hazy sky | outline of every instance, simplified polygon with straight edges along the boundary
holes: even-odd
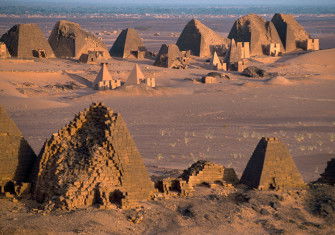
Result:
[[[181,5],[185,4],[192,5],[194,4],[199,5],[223,5],[221,6],[230,5],[240,5],[245,4],[252,5],[256,4],[257,5],[263,4],[270,5],[281,5],[285,4],[296,5],[306,5],[304,4],[313,5],[320,5],[335,4],[335,0],[0,0],[0,5],[1,2],[6,3],[10,3],[15,5],[15,3],[34,2],[39,2],[43,3],[50,2],[61,2],[72,3],[76,2],[94,4],[100,4],[104,3],[113,4],[113,3],[118,4],[136,4],[136,5],[145,3],[146,4],[168,4]]]

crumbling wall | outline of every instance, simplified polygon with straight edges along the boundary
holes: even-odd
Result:
[[[155,66],[159,66],[169,68],[186,68],[188,60],[187,54],[186,53],[182,53],[177,46],[178,45],[172,44],[163,44],[161,47],[159,52],[154,63]]]
[[[120,114],[116,113],[101,104],[93,104],[88,108],[78,114],[70,123],[53,135],[44,145],[39,156],[39,161],[36,178],[34,196],[39,202],[44,203],[52,208],[71,209],[88,207],[94,205],[102,207],[116,207],[127,208],[136,205],[139,201],[148,199],[153,189],[153,184],[150,179],[140,154]]]

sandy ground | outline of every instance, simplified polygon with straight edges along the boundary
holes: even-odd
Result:
[[[334,156],[335,138],[335,48],[313,52],[300,52],[276,58],[268,57],[250,59],[250,63],[277,75],[258,79],[245,77],[237,73],[227,73],[231,80],[223,79],[217,84],[202,84],[193,81],[212,71],[205,59],[192,58],[190,67],[185,70],[167,69],[153,66],[153,60],[111,59],[109,68],[113,77],[125,80],[136,62],[140,65],[145,75],[156,76],[157,89],[123,89],[112,91],[95,91],[89,87],[99,70],[99,66],[82,64],[69,60],[52,59],[46,60],[0,60],[0,102],[11,115],[37,154],[45,141],[53,133],[73,119],[74,115],[88,106],[91,102],[102,102],[122,114],[151,174],[160,174],[173,169],[184,169],[196,160],[204,159],[220,163],[227,167],[233,167],[240,176],[257,143],[262,136],[276,136],[288,145],[294,159],[306,182],[317,179],[324,169],[327,161]],[[238,208],[232,204],[231,218],[226,214],[229,210],[218,211],[217,206],[226,206],[224,197],[214,202],[207,200],[208,195],[217,194],[209,189],[200,189],[199,195],[191,200],[181,199],[174,201],[149,202],[143,205],[145,211],[150,214],[142,225],[137,227],[127,221],[127,211],[101,211],[93,209],[49,215],[45,216],[34,212],[26,205],[1,199],[0,214],[0,231],[44,231],[84,233],[142,233],[202,233],[206,231],[213,234],[222,232],[246,234],[251,228],[256,234],[271,233],[265,222],[255,222],[260,215],[249,208]],[[148,48],[155,50],[163,43],[177,40],[171,33],[180,31],[186,21],[170,27],[157,38],[150,34],[163,24],[159,19],[144,39]],[[191,218],[180,213],[178,207],[188,203],[197,208],[196,216]],[[204,220],[197,217],[203,209],[196,207],[200,204],[205,204],[204,210],[216,218]],[[285,221],[280,221],[277,226],[286,231],[305,231],[296,226],[285,228]],[[20,22],[21,19],[1,19],[1,30],[7,25]],[[333,32],[326,31],[323,35],[331,38],[323,48],[331,47],[335,37]],[[219,28],[222,20],[207,22],[215,29]],[[124,28],[130,21],[115,22],[116,28]],[[105,36],[105,40],[109,46],[117,35]],[[51,19],[39,23],[51,30]],[[307,228],[308,232],[321,233],[327,229],[315,229]],[[294,208],[295,199],[290,199],[286,208]],[[306,221],[321,222],[316,218],[309,218],[306,213]],[[87,28],[95,27],[93,23],[82,25]],[[150,25],[150,21],[142,21],[142,25]],[[321,24],[326,28],[331,20]],[[224,222],[216,217],[225,217]],[[219,32],[225,34],[229,28]],[[247,223],[249,216],[253,222]],[[270,221],[277,221],[272,216]],[[319,27],[310,30],[318,31]],[[119,230],[113,226],[120,226]]]

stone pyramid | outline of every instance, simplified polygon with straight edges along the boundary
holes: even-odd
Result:
[[[35,154],[32,149],[24,138],[21,132],[15,124],[9,117],[5,111],[1,106],[0,108],[0,170],[0,188],[10,181],[21,182],[30,182],[30,178],[33,165],[35,160],[37,159]]]
[[[59,20],[55,25],[49,37],[49,42],[54,51],[56,56],[60,58],[74,58],[79,59],[81,55],[86,54],[93,51],[97,51],[101,54],[103,59],[109,59],[110,57],[108,50],[103,42],[92,34],[82,29],[79,24],[72,22],[64,20]]]
[[[214,53],[210,61],[210,64],[214,66],[221,65],[221,62],[215,50]]]
[[[115,42],[110,50],[110,54],[113,56],[118,57],[125,58],[129,57],[132,53],[134,51],[144,50],[144,46],[141,38],[136,30],[132,28],[129,28],[122,30]]]
[[[89,207],[93,205],[105,208],[112,208],[116,207],[127,208],[136,206],[138,202],[149,198],[153,189],[153,184],[150,179],[140,153],[135,144],[121,115],[102,105],[93,103],[90,107],[79,113],[70,123],[53,135],[45,143],[40,153],[37,174],[35,178],[34,198],[49,208],[58,208],[68,210]]]
[[[240,180],[240,183],[244,184],[252,188],[257,188],[261,190],[271,190],[269,189],[277,190],[297,188],[302,187],[304,183],[303,179],[294,162],[286,146],[276,138],[263,138],[259,142],[244,171]]]
[[[108,68],[108,64],[106,63],[102,63],[101,66],[101,68],[94,82],[93,81],[93,86],[96,87],[99,83],[100,82],[105,81],[109,81],[113,80],[111,74],[109,72]]]
[[[236,43],[234,39],[232,39],[229,45],[229,46],[225,59],[226,63],[233,64],[238,62],[240,58],[239,59]]]
[[[1,36],[0,41],[5,43],[9,52],[12,57],[25,58],[43,57],[47,58],[51,58],[55,57],[54,53],[45,37],[43,33],[37,24],[19,24],[14,26],[6,33]]]
[[[180,67],[184,66],[184,56],[177,46],[174,44],[163,44],[161,47],[154,63],[155,66],[157,66],[169,68],[176,67]]]
[[[136,85],[140,84],[142,80],[145,80],[145,77],[138,64],[135,64],[135,65],[132,71],[128,77],[126,83],[126,85]]]
[[[234,24],[227,38],[233,39],[237,42],[250,42],[250,55],[253,56],[266,55],[266,48],[272,43],[280,43],[282,47],[281,40],[275,27],[272,22],[268,22],[260,16],[253,14],[249,14],[238,19]]]
[[[334,158],[329,161],[328,160],[327,167],[325,169],[324,173],[322,173],[320,179],[317,181],[320,182],[325,183],[333,185],[335,185],[335,158]]]
[[[230,41],[218,34],[214,31],[203,24],[198,20],[193,19],[187,23],[176,43],[180,50],[185,51],[190,50],[192,55],[203,57],[208,57],[212,56],[213,48],[216,46],[228,45],[229,42]]]
[[[285,49],[288,52],[296,50],[298,46],[298,44],[309,39],[309,35],[305,30],[296,20],[293,15],[281,14],[275,14],[271,20],[278,32]]]

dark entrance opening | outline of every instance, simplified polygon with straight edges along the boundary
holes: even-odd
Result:
[[[124,195],[121,191],[117,189],[117,190],[114,191],[110,193],[109,199],[111,203],[117,205],[120,209],[122,206],[122,200],[125,196]]]

